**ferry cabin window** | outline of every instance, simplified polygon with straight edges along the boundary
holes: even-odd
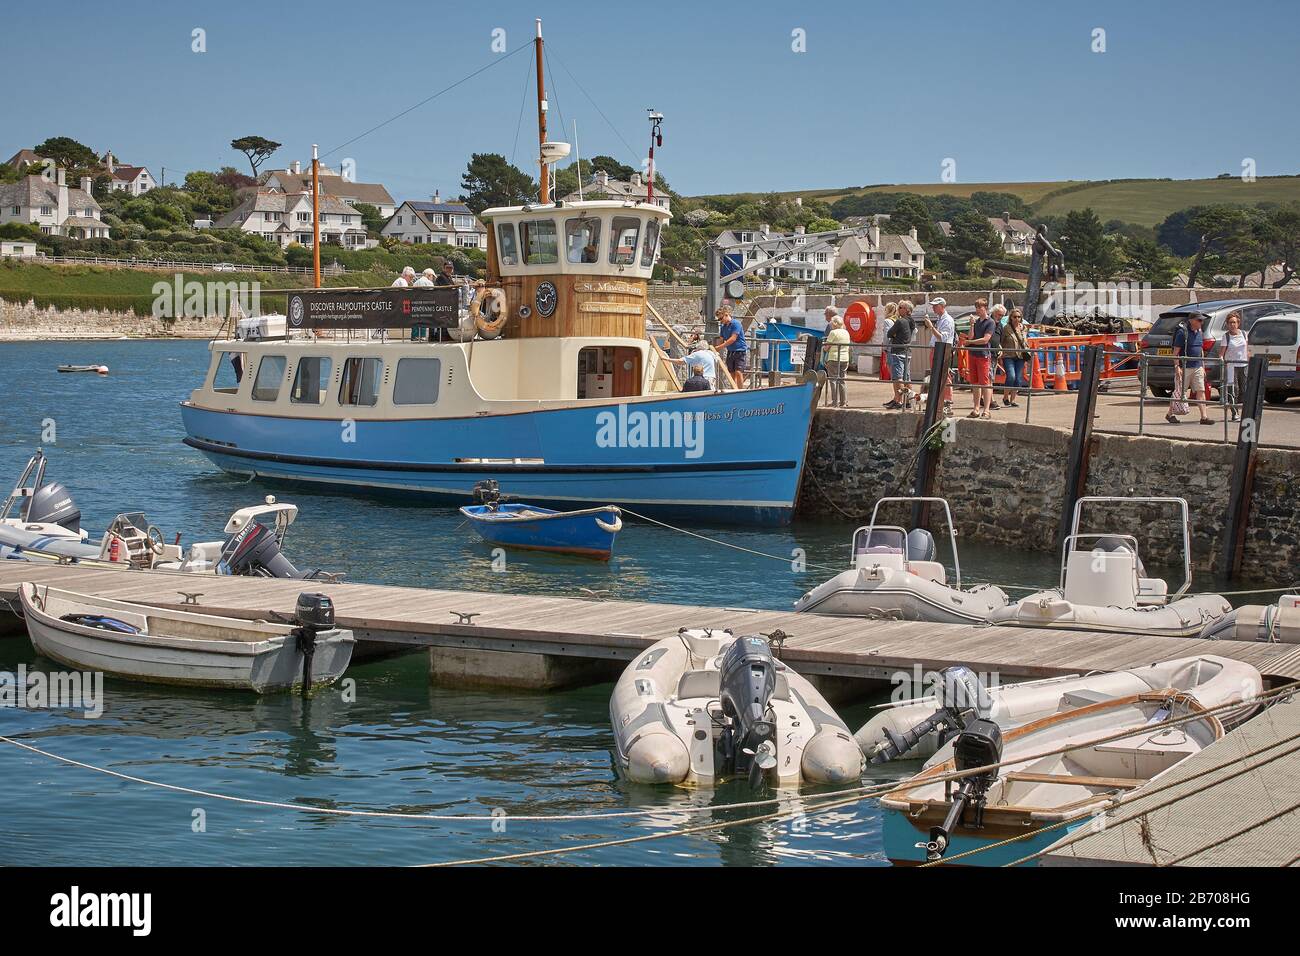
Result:
[[[612,230],[609,263],[616,265],[630,265],[635,262],[637,244],[641,220],[633,217],[614,217],[612,221]]]
[[[393,401],[395,405],[431,405],[437,403],[441,370],[441,360],[436,358],[402,358],[397,362]]]
[[[558,249],[556,223],[552,220],[533,220],[520,223],[520,232],[527,265],[546,264],[555,264],[558,260]]]
[[[567,261],[574,264],[597,263],[600,234],[600,219],[585,217],[565,220]]]
[[[314,356],[306,356],[299,359],[295,373],[290,399],[292,403],[320,405],[324,402],[332,369],[332,360],[326,357]]]
[[[382,374],[382,361],[377,358],[348,358],[343,361],[339,397],[340,405],[365,406],[375,406],[378,400],[380,379]]]
[[[278,397],[279,390],[284,377],[287,363],[285,356],[268,355],[261,359],[253,385],[251,396],[254,401],[267,402],[274,402]]]
[[[660,224],[658,220],[652,219],[647,222],[645,244],[642,252],[641,263],[642,268],[649,268],[653,267],[657,251],[660,229]]]
[[[236,351],[219,351],[212,385],[213,391],[231,394],[235,394],[238,390],[247,362],[245,353]]]
[[[504,266],[513,266],[519,264],[515,227],[513,223],[502,223],[497,226],[500,264]]]

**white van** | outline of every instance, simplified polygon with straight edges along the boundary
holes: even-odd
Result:
[[[1268,369],[1265,380],[1265,400],[1272,404],[1282,404],[1289,398],[1300,394],[1300,375],[1297,371],[1297,355],[1300,344],[1300,312],[1286,315],[1261,318],[1249,330],[1248,339],[1251,355],[1268,355]]]

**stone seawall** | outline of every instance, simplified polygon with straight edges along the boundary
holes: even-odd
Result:
[[[211,338],[220,328],[223,320],[219,317],[187,318],[169,321],[127,312],[93,309],[62,309],[37,307],[33,302],[19,303],[0,300],[0,341],[20,341],[66,339],[163,338]]]
[[[1071,435],[1062,429],[1011,422],[958,420],[951,439],[940,453],[934,493],[948,499],[961,538],[1054,553]],[[920,415],[823,408],[816,413],[800,502],[801,514],[850,520],[868,519],[878,497],[911,493]],[[1233,446],[1138,436],[1095,434],[1086,492],[1095,496],[1172,496],[1186,498],[1190,510],[1194,566],[1200,570],[1216,570],[1226,518]],[[1283,586],[1300,578],[1300,450],[1262,448],[1259,455],[1243,564],[1246,575]],[[1177,562],[1181,540],[1172,508],[1125,509],[1110,516],[1100,507],[1085,513],[1084,530],[1135,534],[1142,555],[1153,564]],[[888,520],[905,524],[907,515],[894,514]]]

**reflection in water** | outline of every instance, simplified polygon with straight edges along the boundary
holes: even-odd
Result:
[[[194,789],[323,807],[506,816],[495,832],[489,821],[438,823],[333,816],[246,806],[143,787],[0,746],[0,864],[409,864],[534,850],[664,831],[767,812],[770,808],[728,811],[724,805],[754,799],[744,781],[709,790],[627,787],[612,772],[607,684],[559,693],[457,691],[429,685],[424,654],[354,665],[355,700],[345,700],[339,685],[305,703],[289,695],[266,697],[105,681],[105,713],[98,721],[59,711],[0,710],[0,732],[97,766]],[[180,529],[186,541],[215,539],[232,511],[271,493],[302,507],[285,549],[296,565],[346,572],[349,580],[461,589],[574,595],[581,588],[608,592],[611,598],[788,608],[796,597],[848,562],[850,526],[839,522],[803,523],[784,529],[692,529],[774,557],[724,549],[662,528],[629,521],[610,564],[553,556],[510,553],[504,574],[492,571],[490,549],[469,532],[454,509],[228,478],[183,444],[177,407],[207,365],[204,343],[64,342],[5,345],[0,351],[6,406],[0,441],[0,482],[16,476],[39,439],[44,418],[58,424],[48,474],[71,488],[94,534],[117,512],[140,509],[168,533]],[[774,864],[883,862],[879,812],[872,801],[796,818],[535,861],[543,863]],[[1056,582],[1052,557],[963,545],[963,577],[1039,586]],[[510,820],[510,815],[612,812],[645,807],[718,807],[659,818],[537,823]],[[39,663],[25,639],[0,638],[0,671]],[[110,377],[57,375],[60,363],[111,365]],[[871,713],[865,704],[840,711],[851,728]],[[875,780],[892,780],[916,768],[870,768]],[[810,571],[797,575],[789,563],[795,548],[805,551]],[[194,810],[205,811],[206,833],[193,832]]]

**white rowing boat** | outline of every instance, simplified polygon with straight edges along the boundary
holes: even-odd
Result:
[[[141,682],[248,690],[260,693],[302,686],[310,673],[309,686],[326,686],[341,677],[350,661],[354,644],[352,631],[333,628],[333,607],[323,595],[300,595],[295,624],[237,620],[200,613],[166,610],[27,583],[19,585],[19,601],[33,646],[40,654],[70,667]]]

